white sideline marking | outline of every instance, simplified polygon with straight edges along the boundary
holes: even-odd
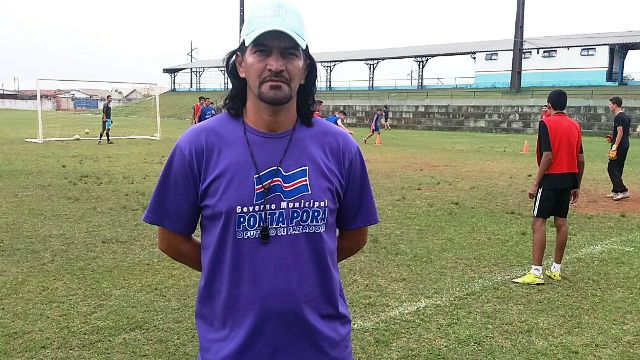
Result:
[[[365,320],[352,320],[352,329],[362,329],[371,327],[387,320],[408,315],[427,307],[434,306],[445,305],[453,302],[458,298],[464,296],[480,289],[488,288],[496,283],[515,277],[523,272],[523,267],[520,266],[509,269],[501,274],[478,280],[466,285],[459,287],[448,293],[438,297],[430,298],[423,297],[416,302],[398,305],[392,310],[375,316],[369,317]],[[640,234],[635,235],[611,239],[595,245],[589,246],[578,251],[572,256],[565,256],[563,260],[585,257],[603,252],[610,249],[626,251],[632,251],[636,249],[629,247],[617,245],[621,240],[629,238],[640,238]]]

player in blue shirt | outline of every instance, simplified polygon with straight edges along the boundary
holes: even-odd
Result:
[[[200,122],[206,121],[207,119],[211,118],[216,115],[215,110],[212,103],[211,102],[210,98],[205,98],[205,103],[201,110],[200,114],[199,121]]]
[[[354,133],[353,132],[347,129],[343,122],[346,118],[347,116],[345,111],[344,110],[340,110],[335,113],[335,114],[331,115],[324,119],[332,123],[350,134]]]

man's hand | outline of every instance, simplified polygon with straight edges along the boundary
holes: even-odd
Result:
[[[528,193],[529,199],[533,199],[535,198],[538,191],[538,185],[534,184],[533,184]]]
[[[612,141],[612,136],[610,135],[606,135],[606,139],[607,143],[611,143]]]
[[[570,199],[571,199],[570,203],[572,204],[576,203],[579,197],[580,191],[579,187],[578,189],[575,189],[571,190]]]

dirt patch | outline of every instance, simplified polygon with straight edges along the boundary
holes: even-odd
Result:
[[[582,189],[580,195],[578,202],[571,206],[576,210],[585,213],[591,214],[612,213],[640,213],[640,196],[634,196],[633,191],[630,198],[618,201],[614,201],[605,197],[606,193],[602,191],[597,191],[594,189]]]

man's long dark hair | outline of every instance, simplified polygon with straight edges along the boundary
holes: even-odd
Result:
[[[247,48],[243,42],[238,48],[233,50],[226,55],[224,62],[226,72],[231,82],[232,86],[224,100],[223,106],[233,117],[241,117],[247,100],[247,81],[239,75],[235,64],[236,54],[245,55]],[[317,66],[315,60],[306,47],[303,51],[303,55],[307,68],[307,72],[304,84],[301,84],[297,91],[297,102],[296,102],[297,116],[305,126],[312,126],[312,121],[314,110],[316,88],[317,70]]]

